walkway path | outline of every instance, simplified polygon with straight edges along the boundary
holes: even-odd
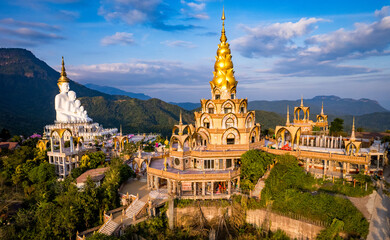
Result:
[[[374,240],[378,239],[385,240],[390,240],[390,198],[384,194],[382,190],[384,185],[381,181],[379,190],[373,205],[373,210],[367,240]],[[390,182],[390,166],[386,166],[384,170],[384,179]]]
[[[260,199],[260,195],[262,190],[265,186],[265,181],[268,177],[270,173],[270,170],[269,170],[262,176],[264,177],[259,178],[259,179],[257,183],[253,192],[252,191],[252,196]]]

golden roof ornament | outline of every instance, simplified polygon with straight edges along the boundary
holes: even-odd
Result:
[[[289,106],[287,106],[287,113],[286,126],[289,126],[290,124],[289,110]]]
[[[212,90],[216,90],[214,89],[217,88],[221,91],[229,91],[231,94],[236,89],[237,81],[235,80],[231,53],[225,32],[225,28],[224,24],[225,16],[224,9],[221,17],[222,23],[222,28],[220,40],[220,44],[218,46],[216,61],[214,66],[213,79],[210,83]],[[229,96],[230,98],[230,93]]]
[[[351,136],[350,141],[355,141],[356,140],[355,133],[355,117],[353,117],[353,123]]]
[[[65,83],[69,83],[69,78],[68,80],[65,68],[64,59],[62,56],[62,64],[61,75],[59,79],[58,80],[58,84]]]

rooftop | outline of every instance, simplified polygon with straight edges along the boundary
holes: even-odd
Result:
[[[76,180],[77,184],[81,183],[85,183],[89,175],[91,177],[92,181],[96,182],[101,180],[104,178],[105,174],[105,172],[110,168],[108,167],[104,168],[102,168],[92,169],[85,172],[79,176]]]

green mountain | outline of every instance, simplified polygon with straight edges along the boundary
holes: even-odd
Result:
[[[23,49],[10,49],[0,48],[0,129],[5,128],[10,130],[12,134],[30,134],[36,132],[42,132],[43,128],[46,124],[52,124],[55,120],[54,97],[58,92],[57,81],[60,74],[45,63],[34,56],[30,51]],[[183,121],[191,121],[193,118],[193,114],[174,105],[169,104],[157,99],[152,99],[144,101],[124,96],[115,96],[106,94],[86,87],[73,81],[70,81],[70,88],[77,93],[77,96],[81,101],[91,118],[105,127],[118,127],[121,123],[125,132],[160,132],[164,134],[169,134],[174,124],[178,122],[180,109],[183,111]]]
[[[147,100],[152,98],[142,93],[136,93],[124,91],[120,89],[112,87],[106,86],[102,86],[90,83],[86,83],[88,84],[84,84],[84,86],[88,87],[88,88],[102,92],[107,94],[114,95],[120,95],[127,96],[132,98],[136,98],[142,100]]]

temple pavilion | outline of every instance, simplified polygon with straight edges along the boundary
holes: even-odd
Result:
[[[229,198],[240,186],[240,156],[260,141],[260,125],[255,123],[255,112],[247,110],[248,103],[246,99],[237,99],[237,82],[235,78],[231,53],[225,32],[224,20],[226,14],[222,13],[222,30],[214,67],[213,78],[210,82],[211,92],[211,99],[201,99],[201,111],[195,113],[195,124],[183,124],[181,116],[178,124],[173,127],[169,152],[165,158],[150,161],[147,171],[148,188],[153,189],[166,188],[168,193],[176,197],[205,199],[220,198]]]

